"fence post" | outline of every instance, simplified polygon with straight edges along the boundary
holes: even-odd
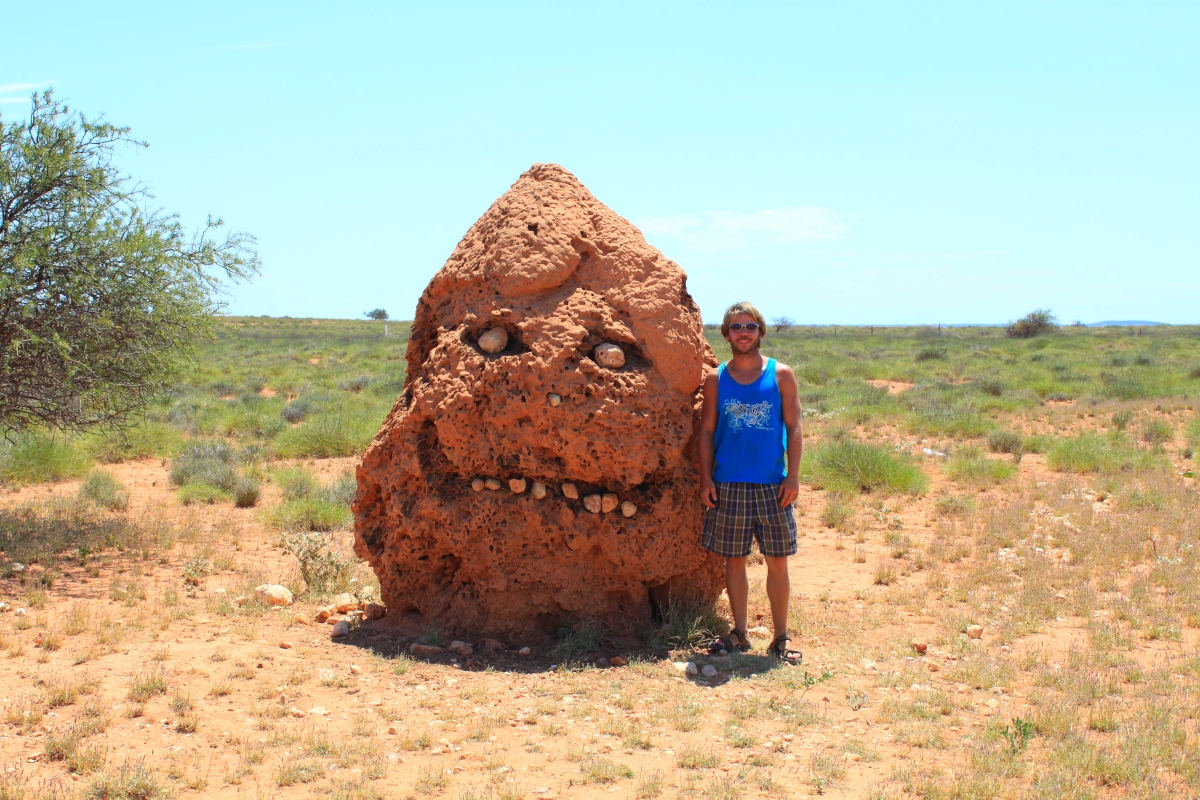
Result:
[[[389,336],[388,335],[388,324],[389,323],[385,322],[385,337]]]

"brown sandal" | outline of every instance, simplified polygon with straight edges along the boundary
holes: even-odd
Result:
[[[790,638],[787,634],[783,634],[775,639],[770,645],[768,649],[768,653],[783,663],[790,665],[798,665],[802,663],[803,656],[800,651],[792,649],[786,645],[791,642]]]
[[[751,649],[747,634],[734,628],[726,635],[717,637],[710,645],[710,654],[715,655],[723,655],[731,653],[745,652]]]

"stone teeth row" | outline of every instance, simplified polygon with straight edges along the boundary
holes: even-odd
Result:
[[[582,500],[585,509],[594,514],[610,513],[619,507],[622,514],[627,518],[636,515],[638,507],[629,500],[621,501],[616,493],[597,493],[585,496]],[[497,491],[502,488],[501,480],[494,478],[477,478],[471,482],[472,491],[479,492],[484,490]],[[520,494],[525,492],[528,484],[525,478],[510,478],[507,483],[511,493]],[[533,481],[530,493],[535,500],[544,499],[548,492],[546,484],[540,481]],[[574,483],[568,482],[561,485],[563,495],[570,499],[580,499],[578,489]]]

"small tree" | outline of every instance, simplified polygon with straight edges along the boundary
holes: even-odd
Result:
[[[791,318],[787,316],[778,316],[772,319],[772,324],[774,325],[776,333],[778,333],[786,329],[789,329],[795,325],[795,321]]]
[[[1039,309],[1009,325],[1006,330],[1006,334],[1012,338],[1030,338],[1058,330],[1057,319],[1049,309]]]
[[[372,320],[381,321],[385,321],[389,319],[388,312],[384,309],[378,308],[364,313],[364,316]]]
[[[150,195],[112,165],[113,150],[120,144],[145,145],[130,138],[129,130],[77,115],[47,92],[34,96],[29,122],[0,123],[0,430],[7,432],[37,424],[72,430],[122,422],[168,384],[178,362],[199,335],[211,333],[224,279],[248,278],[259,266],[253,237],[238,232],[216,241],[212,233],[223,223],[210,218],[204,230],[189,236],[176,216],[148,206]]]

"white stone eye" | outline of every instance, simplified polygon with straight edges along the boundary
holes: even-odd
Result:
[[[478,338],[478,346],[485,352],[491,354],[499,353],[507,347],[509,336],[507,330],[502,327],[495,327],[483,332]]]
[[[611,368],[619,368],[624,366],[626,361],[624,351],[618,345],[610,343],[603,343],[594,347],[593,356],[596,362],[601,366]]]

